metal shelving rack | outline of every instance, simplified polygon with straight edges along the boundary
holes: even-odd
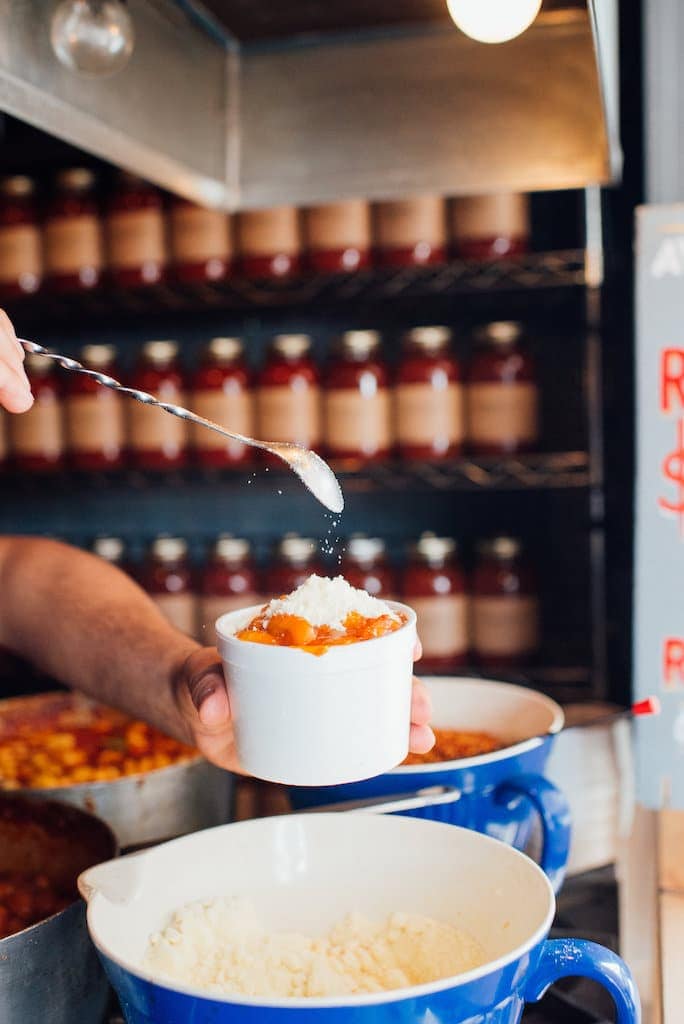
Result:
[[[371,466],[337,465],[345,491],[370,509],[370,529],[381,529],[387,518],[386,498],[393,500],[392,515],[399,518],[411,505],[440,510],[442,528],[449,528],[449,495],[463,495],[463,501],[487,502],[492,495],[509,495],[505,502],[546,500],[532,495],[555,495],[555,502],[572,502],[570,516],[580,516],[581,548],[588,567],[591,610],[591,642],[577,643],[577,621],[567,627],[572,635],[564,636],[563,610],[552,609],[548,648],[535,664],[509,678],[549,690],[562,699],[602,698],[607,694],[606,655],[605,572],[600,311],[603,262],[600,194],[590,190],[585,193],[586,248],[531,253],[523,257],[486,263],[456,260],[434,267],[387,269],[259,283],[233,278],[225,282],[199,286],[165,284],[129,292],[106,288],[75,298],[41,295],[8,308],[24,335],[49,344],[51,334],[65,339],[75,326],[94,340],[116,327],[123,335],[180,317],[193,324],[196,317],[276,317],[322,316],[347,321],[361,309],[399,309],[432,319],[436,308],[449,309],[451,297],[459,297],[458,310],[466,309],[469,297],[481,303],[492,295],[508,309],[527,305],[528,295],[536,307],[555,309],[557,301],[569,300],[582,317],[586,448],[558,449],[504,459],[463,458],[444,464],[408,464],[397,461]],[[195,468],[160,474],[125,471],[107,474],[81,474],[67,471],[47,477],[1,474],[0,489],[7,497],[0,505],[0,531],[49,532],[79,540],[79,522],[108,532],[121,526],[123,508],[129,537],[158,529],[161,508],[165,522],[204,539],[235,521],[250,523],[260,544],[274,524],[273,495],[282,494],[278,527],[307,529],[299,486],[286,471],[249,469],[234,471],[205,471]],[[343,523],[343,532],[363,528],[366,513],[357,513],[358,524]],[[589,646],[588,663],[576,653]]]

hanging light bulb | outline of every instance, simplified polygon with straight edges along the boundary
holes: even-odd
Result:
[[[532,24],[540,10],[542,0],[447,0],[447,6],[451,17],[459,29],[475,40],[486,43],[501,43],[514,38],[522,33]]]
[[[134,45],[134,30],[132,21],[124,0],[61,0],[53,14],[51,26],[51,42],[55,55],[66,68],[88,77],[104,77],[122,70],[130,59]]]

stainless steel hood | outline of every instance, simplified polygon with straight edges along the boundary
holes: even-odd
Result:
[[[243,43],[231,30],[231,12],[240,13],[241,2],[212,2],[217,21],[196,0],[128,0],[138,39],[131,64],[116,77],[93,82],[78,78],[58,65],[49,44],[49,18],[54,5],[36,0],[0,0],[0,108],[96,155],[137,172],[160,185],[203,202],[237,208],[293,203],[300,205],[356,195],[380,198],[433,190],[452,195],[511,188],[529,191],[607,183],[619,177],[621,160],[617,132],[617,24],[615,0],[564,7],[549,3],[529,32],[502,46],[485,46],[468,39],[449,22],[433,16],[437,8],[432,0],[429,18],[410,21],[411,10],[420,16],[422,0],[402,0],[403,24],[382,22],[382,0],[375,0],[379,21],[351,33],[344,22],[316,34],[307,31],[307,13],[317,7],[301,0],[288,5],[288,34],[273,38],[250,31]],[[243,10],[259,11],[261,0],[252,0]],[[347,5],[331,0],[333,14]]]

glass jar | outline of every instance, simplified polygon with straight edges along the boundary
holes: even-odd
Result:
[[[370,207],[366,200],[353,199],[309,208],[304,213],[304,229],[307,267],[316,272],[326,273],[349,272],[369,266],[371,261],[371,236]]]
[[[188,283],[214,281],[225,278],[229,272],[232,252],[229,215],[221,210],[201,206],[181,197],[174,197],[171,203],[169,218],[170,250],[174,276],[177,280]]]
[[[70,462],[77,470],[94,471],[120,468],[125,462],[125,413],[122,398],[113,391],[101,385],[91,378],[78,374],[70,374],[67,379],[65,405],[67,441]],[[79,360],[87,367],[117,378],[118,370],[116,365],[117,351],[113,345],[85,345],[80,351]]]
[[[109,563],[125,571],[126,569],[126,547],[123,539],[115,536],[99,536],[93,541],[92,552],[100,558]]]
[[[463,387],[460,366],[450,349],[451,331],[446,327],[415,327],[404,335],[402,353],[395,380],[396,424],[398,449],[401,457],[408,460],[436,460],[452,458],[461,453],[465,432],[465,413]]]
[[[276,335],[271,344],[267,360],[257,378],[256,406],[259,436],[267,440],[296,442],[308,448],[317,448],[321,438],[321,402],[319,376],[318,370],[310,354],[311,340],[308,335],[298,334]]]
[[[243,358],[243,346],[240,338],[218,337],[209,342],[191,379],[191,409],[203,417],[231,430],[249,436],[254,436],[254,414],[250,372]],[[199,426],[190,424],[190,435],[193,452],[199,464],[210,467],[219,467],[241,465],[252,460],[252,449]]]
[[[452,247],[456,256],[478,260],[494,260],[526,253],[529,248],[530,225],[529,216],[529,196],[519,193],[501,193],[499,194],[460,198],[452,200],[450,214],[450,231]]]
[[[197,601],[193,585],[193,577],[188,557],[188,546],[186,541],[180,538],[163,536],[155,539],[151,546],[146,560],[142,568],[140,579],[141,586],[145,589],[166,619],[181,632],[194,636],[196,632]]]
[[[282,206],[276,208],[246,211],[239,214],[237,220],[237,238],[238,272],[245,276],[253,278],[279,278],[298,273],[301,267],[299,225],[297,208],[290,206]]]
[[[539,647],[539,605],[534,570],[524,558],[520,540],[513,537],[500,536],[480,542],[477,547],[478,558],[473,577],[472,611],[473,651],[479,663],[490,670],[519,666],[529,661]]]
[[[72,168],[61,172],[57,175],[54,194],[48,208],[44,225],[45,278],[53,289],[62,292],[92,289],[100,283],[104,261],[102,236],[97,204],[94,193],[95,177],[93,172],[85,168]]]
[[[35,201],[35,185],[31,178],[21,175],[0,178],[0,298],[15,298],[36,292],[41,285],[43,276],[42,241]]]
[[[132,462],[139,469],[169,469],[184,465],[187,457],[188,429],[187,422],[162,410],[133,401],[129,407],[129,440]],[[184,379],[178,360],[178,344],[174,341],[161,340],[144,343],[131,383],[132,387],[152,394],[157,398],[172,404],[186,406]]]
[[[539,398],[535,362],[524,346],[521,324],[513,322],[494,322],[475,331],[476,348],[470,362],[467,385],[468,442],[472,453],[484,455],[508,455],[531,450],[539,442]]]
[[[288,533],[276,545],[273,559],[266,572],[264,582],[265,600],[286,595],[306,581],[312,573],[320,574],[322,569],[318,556],[317,544],[315,540],[292,533]]]
[[[423,646],[423,656],[417,667],[423,672],[437,672],[451,670],[467,663],[469,645],[468,626],[468,600],[464,573],[457,559],[457,548],[454,539],[424,533],[410,551],[409,561],[404,571],[402,593],[404,602],[416,611],[418,634]]]
[[[366,591],[373,596],[393,600],[397,591],[394,573],[387,561],[385,541],[381,539],[358,534],[348,539],[341,563],[341,573],[352,586]]]
[[[199,590],[199,636],[213,644],[213,627],[217,619],[226,612],[261,604],[257,571],[252,558],[249,541],[226,534],[218,537],[201,575]]]
[[[369,330],[352,330],[344,333],[325,375],[324,402],[324,440],[327,453],[333,458],[366,462],[381,461],[390,455],[393,442],[391,397],[388,368],[380,356],[380,337],[378,332]]]
[[[106,220],[106,230],[109,270],[114,283],[123,288],[132,288],[158,283],[164,276],[166,260],[165,226],[162,195],[158,190],[134,175],[121,172],[114,192],[110,198]]]
[[[378,263],[385,266],[410,266],[445,262],[447,245],[445,215],[445,203],[442,196],[422,195],[403,200],[379,203],[375,207],[375,235],[376,255]]]
[[[60,468],[63,463],[65,447],[61,384],[54,361],[39,355],[26,354],[24,366],[34,398],[34,404],[27,413],[8,417],[8,439],[13,465],[21,471],[38,472]]]

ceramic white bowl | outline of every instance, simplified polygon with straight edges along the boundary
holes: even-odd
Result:
[[[237,750],[242,768],[257,778],[293,786],[328,786],[370,778],[400,764],[408,754],[413,658],[416,635],[416,615],[409,607],[390,601],[389,606],[405,615],[407,622],[396,631],[376,639],[331,648],[320,657],[295,648],[265,645],[238,640],[234,635],[259,612],[262,605],[225,614],[216,623],[218,649],[222,656],[235,728]]]
[[[582,975],[601,981],[615,998],[618,1024],[639,1024],[638,997],[628,970],[611,951],[576,939],[545,940],[554,914],[554,898],[548,879],[527,857],[497,841],[458,827],[400,817],[363,813],[292,815],[226,825],[92,868],[79,878],[79,889],[88,901],[88,928],[130,1024],[290,1024],[302,1014],[306,1024],[410,1024],[447,1021],[451,1024],[520,1024],[524,1001],[537,999],[559,976]],[[398,990],[351,996],[285,999],[222,995],[158,979],[142,963],[150,934],[166,924],[174,910],[187,902],[210,899],[222,894],[248,898],[269,930],[295,929],[311,935],[322,934],[354,909],[377,920],[398,909],[450,922],[470,933],[485,948],[487,963],[459,976]]]

